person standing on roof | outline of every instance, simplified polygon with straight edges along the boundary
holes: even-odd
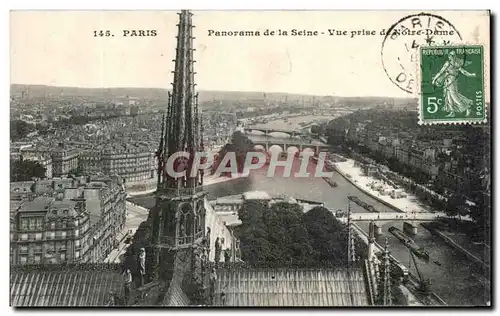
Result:
[[[140,248],[139,257],[139,261],[140,279],[140,286],[144,285],[144,278],[146,273],[145,268],[145,263],[146,255],[145,248]]]
[[[125,302],[128,302],[130,297],[131,286],[132,280],[132,275],[130,269],[127,268],[124,273],[123,275],[124,287],[124,292]]]
[[[221,250],[221,245],[219,237],[217,237],[215,243],[215,257],[214,259],[215,265],[217,268],[219,263],[222,248]]]
[[[116,306],[115,295],[116,294],[112,291],[110,291],[109,294],[109,299],[106,305],[107,306]]]

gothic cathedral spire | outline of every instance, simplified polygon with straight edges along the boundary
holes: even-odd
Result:
[[[192,161],[196,152],[202,151],[203,143],[201,133],[200,114],[198,108],[198,95],[195,91],[194,74],[194,61],[193,52],[195,51],[193,43],[193,36],[192,13],[184,9],[179,15],[177,42],[175,65],[173,73],[172,92],[169,93],[166,125],[163,133],[163,155],[161,180],[158,187],[158,193],[174,196],[196,192],[202,181],[202,173],[197,172],[195,176],[191,176]],[[173,162],[175,172],[186,170],[186,176],[175,178],[166,172],[167,159],[178,152],[188,152],[191,157],[180,157]]]
[[[158,153],[158,168],[159,172],[156,204],[150,213],[152,220],[152,229],[151,242],[157,250],[157,264],[161,264],[163,251],[174,251],[179,248],[184,248],[194,245],[205,235],[205,199],[202,187],[202,173],[198,172],[192,177],[191,170],[195,153],[203,150],[202,131],[200,115],[198,108],[198,97],[195,93],[193,47],[193,36],[192,13],[184,10],[179,15],[176,55],[173,77],[172,90],[169,94],[167,111]],[[186,171],[185,175],[180,177],[173,177],[171,173],[167,174],[168,165],[173,163],[167,159],[180,152],[189,153],[190,158],[174,160],[173,166],[176,172]]]

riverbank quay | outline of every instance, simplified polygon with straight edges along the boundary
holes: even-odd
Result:
[[[128,185],[126,185],[127,196],[129,197],[133,197],[146,195],[154,193],[156,191],[157,181],[156,179],[150,179],[150,180],[139,183]]]
[[[355,161],[347,158],[345,162],[338,162],[329,161],[328,163],[332,166],[335,171],[341,175],[348,181],[364,193],[397,212],[404,213],[415,213],[428,212],[415,196],[406,193],[406,197],[397,198],[393,198],[389,195],[385,195],[369,187],[369,185],[377,181],[374,177],[364,175],[362,169],[359,167],[355,166]]]
[[[364,175],[362,170],[355,165],[355,161],[349,158],[344,162],[338,162],[332,163],[333,169],[343,176],[347,180],[364,193],[379,201],[389,207],[399,212],[415,214],[418,213],[430,213],[425,205],[419,202],[416,196],[407,195],[405,198],[394,199],[386,195],[383,195],[367,186],[371,183],[376,180],[369,176]],[[422,224],[423,228],[431,227],[438,232],[435,236],[443,240],[450,246],[466,256],[469,260],[489,268],[490,257],[489,259],[490,250],[488,246],[484,244],[480,245],[474,243],[464,234],[454,230],[445,230],[444,222],[440,222],[441,229],[435,229],[438,227],[433,223],[428,223]],[[471,218],[468,216],[462,216],[463,222],[470,222]],[[435,214],[442,214],[443,218],[447,215],[442,212],[432,212]]]
[[[406,185],[405,184],[411,185],[412,189],[418,188],[416,189],[426,192],[439,199],[447,199],[445,196],[434,191],[429,187],[416,182],[416,181],[391,170],[389,166],[381,164],[370,158],[365,157],[355,152],[351,152],[352,159],[360,162],[366,164],[375,165],[382,170],[385,175],[393,176],[394,178],[391,180],[402,181],[398,184]]]
[[[436,213],[445,215],[444,211],[432,207],[423,201],[421,197],[412,194],[399,187],[394,185],[390,180],[385,181],[377,179],[373,176],[366,175],[356,160],[350,159],[343,161],[327,161],[329,166],[357,188],[374,199],[398,212],[411,214],[420,213]],[[465,215],[460,218],[465,221],[472,221],[471,216]],[[397,191],[400,197],[395,197],[393,193]],[[382,190],[373,190],[377,185]],[[436,194],[441,200],[445,197]]]
[[[127,189],[127,197],[138,197],[150,195],[156,192],[156,182],[153,183],[147,185],[149,186],[145,186],[140,189],[134,188],[136,189]],[[209,175],[204,178],[203,185],[206,186],[226,182],[242,178],[248,176],[239,174],[239,175],[231,177]]]
[[[422,223],[420,224],[434,235],[444,241],[447,245],[466,256],[468,259],[477,264],[482,268],[489,270],[490,268],[490,250],[488,246],[484,244],[475,244],[470,242],[465,234],[461,234],[453,231],[447,231],[443,229],[445,225],[438,222],[432,222],[428,223]]]
[[[468,220],[473,221],[466,213],[469,212],[476,207],[477,199],[457,192],[453,192],[446,188],[436,186],[436,181],[431,179],[427,182],[417,182],[414,178],[409,178],[395,171],[385,163],[378,162],[355,151],[351,150],[346,155],[352,159],[377,170],[377,177],[390,183],[403,187],[406,191],[411,193],[415,196],[425,205],[427,210],[431,212],[445,210],[451,210],[455,209],[457,213]],[[449,208],[450,202],[453,206],[456,202],[458,198],[459,208],[454,207]],[[483,197],[490,200],[490,196],[487,192]]]

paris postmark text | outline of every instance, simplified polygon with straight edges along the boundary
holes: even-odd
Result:
[[[403,17],[388,29],[382,43],[381,57],[384,70],[389,79],[400,89],[410,94],[414,94],[416,86],[416,71],[415,67],[420,46],[439,46],[454,45],[462,43],[462,37],[459,32],[452,23],[443,17],[435,14],[427,13],[420,13]]]

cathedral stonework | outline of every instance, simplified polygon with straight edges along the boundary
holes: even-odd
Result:
[[[163,117],[161,138],[157,153],[158,165],[158,183],[156,197],[156,205],[151,209],[150,218],[152,232],[150,241],[154,251],[152,258],[156,279],[170,283],[171,288],[175,282],[180,283],[192,300],[199,302],[203,286],[203,272],[205,247],[203,243],[206,233],[206,223],[205,194],[203,190],[203,172],[192,173],[193,160],[180,157],[174,161],[174,168],[176,172],[186,171],[185,175],[178,177],[173,177],[167,173],[166,167],[168,158],[179,152],[187,152],[193,154],[203,150],[202,124],[198,107],[198,97],[195,91],[192,25],[192,13],[183,10],[179,15],[177,43],[172,90],[168,96],[168,106]],[[174,279],[182,274],[181,280]]]

